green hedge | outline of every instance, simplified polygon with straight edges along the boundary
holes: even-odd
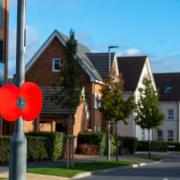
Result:
[[[178,142],[167,142],[168,146],[168,150],[171,151],[180,151],[180,143]]]
[[[61,159],[64,155],[65,141],[65,137],[64,133],[52,132],[31,132],[33,133],[28,133],[27,136],[44,137],[45,139],[45,148],[47,152],[48,156],[48,159],[51,160],[56,160]]]
[[[11,140],[10,137],[0,137],[0,164],[7,164],[9,161],[10,145]]]
[[[78,134],[77,142],[79,146],[79,144],[82,144],[95,145],[99,145],[101,142],[102,137],[102,133],[94,132],[90,132],[86,131],[88,132],[82,132]]]
[[[51,133],[31,133],[27,134],[27,158],[29,161],[33,161],[52,160],[56,160],[61,158],[64,154],[65,140],[65,135],[62,133],[58,133],[55,132]],[[11,137],[7,136],[2,136],[4,137],[0,137],[0,164],[6,164],[9,162],[9,158]]]
[[[106,143],[107,145],[106,141],[107,141],[106,135],[105,133],[93,132],[83,132],[79,133],[79,134],[77,138],[77,141],[78,147],[83,144],[92,145],[98,145],[99,147],[99,155],[103,155],[107,154],[107,150]],[[115,142],[113,136],[111,136],[111,152],[113,155],[115,148],[115,144],[114,146]],[[78,153],[78,149],[77,147],[77,151]]]
[[[165,152],[168,150],[168,146],[167,142],[163,141],[151,141],[151,149],[152,151]],[[138,141],[138,144],[137,151],[148,151],[148,141]]]
[[[119,153],[122,154],[134,154],[136,152],[137,146],[137,138],[133,137],[124,137],[120,136],[118,137]]]
[[[48,154],[46,148],[46,143],[45,145],[46,139],[45,137],[36,137],[28,136],[27,139],[27,159],[31,161],[40,161],[48,159]]]

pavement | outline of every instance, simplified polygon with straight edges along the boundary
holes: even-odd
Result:
[[[166,160],[160,164],[155,163],[150,160],[146,159],[141,160],[140,163],[132,166],[133,168],[126,167],[122,167],[104,170],[90,173],[91,172],[84,173],[81,175],[76,176],[74,179],[83,178],[88,180],[89,179],[99,179],[97,180],[104,179],[102,180],[111,178],[113,180],[113,179],[124,180],[131,180],[131,178],[134,180],[140,180],[145,179],[150,180],[150,177],[154,178],[157,177],[155,176],[160,177],[159,175],[163,173],[164,169],[164,173],[173,172],[179,177],[178,180],[180,180],[180,173],[178,173],[178,171],[180,167],[180,154],[176,153],[155,153],[152,155],[160,157],[159,156],[165,157],[168,159]],[[27,173],[27,180],[37,180],[41,179],[46,180],[66,180],[70,178],[57,177],[55,176],[48,176],[44,175],[34,174]],[[90,156],[76,155],[75,157],[75,161],[78,162],[82,162],[101,161],[106,160],[106,157],[94,156]],[[42,162],[28,163],[28,167],[37,167],[54,166],[61,165],[65,163],[65,160],[60,160],[62,161],[50,162],[52,161]],[[8,167],[0,167],[0,177],[5,178],[9,177],[8,176]],[[122,160],[133,160],[140,159],[136,157],[129,155],[124,156],[121,155],[119,159]],[[172,180],[170,179],[162,179],[161,177],[161,180]],[[139,154],[147,154],[144,152]],[[147,166],[147,165],[151,164],[151,166]],[[149,173],[152,176],[148,176]],[[144,175],[145,177],[141,176],[139,175]],[[167,171],[168,167],[170,169]],[[164,177],[169,174],[166,174]],[[152,180],[156,180],[157,179],[152,179]],[[115,157],[111,159],[113,160]]]

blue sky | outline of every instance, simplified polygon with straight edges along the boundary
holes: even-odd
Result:
[[[93,51],[103,52],[107,51],[107,47],[112,44],[118,45],[121,47],[115,51],[120,55],[149,55],[153,72],[167,72],[176,71],[180,72],[180,0],[27,0],[27,13],[26,17],[27,27],[27,40],[26,63],[52,32],[55,29],[67,34],[72,27],[75,32],[78,40],[86,45]],[[10,62],[10,76],[14,71],[15,65],[16,13],[16,0],[11,0],[10,5],[10,50],[9,54]]]

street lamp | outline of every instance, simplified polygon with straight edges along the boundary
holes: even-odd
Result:
[[[23,131],[23,120],[21,116],[17,121],[16,124],[11,143],[10,162],[9,176],[9,180],[25,180],[26,178],[26,166],[27,146],[27,141]],[[21,87],[21,86],[24,82],[25,74],[24,76],[25,71],[24,60],[25,40],[25,4],[26,0],[17,0],[17,36],[16,63],[16,83],[17,87]]]
[[[107,160],[110,161],[111,153],[111,145],[110,138],[111,140],[110,136],[111,122],[109,119],[108,124],[107,130],[108,128],[107,132],[107,136],[108,148],[108,153]],[[116,45],[110,45],[112,46],[108,46],[109,60],[109,74],[110,76],[111,66],[111,49],[117,48],[120,46]]]
[[[108,50],[109,58],[109,74],[111,70],[111,49],[119,48],[119,46],[117,45],[110,45],[112,46],[108,46]]]

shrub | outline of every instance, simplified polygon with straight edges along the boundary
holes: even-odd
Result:
[[[101,141],[102,137],[102,134],[97,132],[83,132],[79,133],[77,140],[78,145],[81,144],[86,144],[91,145],[89,144],[94,145],[99,145]]]
[[[49,161],[50,160],[57,160],[63,157],[64,155],[65,141],[65,137],[64,133],[52,132],[31,132],[33,133],[28,133],[27,136],[35,136],[44,137],[45,139],[45,148],[47,151]]]
[[[165,152],[169,149],[168,148],[167,142],[161,141],[151,141],[151,149],[152,151]],[[140,151],[148,151],[148,141],[138,141],[138,146],[137,150]]]
[[[44,137],[36,137],[28,136],[27,139],[27,159],[31,161],[39,161],[48,159],[48,155],[47,151],[45,147],[46,138]]]
[[[77,153],[88,155],[98,155],[99,152],[97,151],[99,151],[98,148],[99,150],[98,145],[94,145],[90,144],[92,145],[85,144],[81,144],[81,146],[80,144],[78,150],[79,148],[79,152]]]
[[[10,161],[9,160],[10,146],[11,138],[7,136],[8,137],[0,137],[0,164],[6,164]]]
[[[118,137],[119,153],[122,154],[134,154],[136,152],[137,146],[137,138],[133,137],[124,137],[120,136]]]
[[[77,150],[78,153],[81,153],[82,151],[81,149],[82,145],[92,145],[92,148],[94,145],[98,146],[98,149],[99,155],[103,155],[107,154],[107,150],[106,143],[107,140],[106,135],[105,133],[93,132],[83,132],[79,133],[77,140],[78,147]],[[114,144],[114,139],[112,135],[111,138],[111,152],[113,155],[115,148]]]
[[[178,142],[167,142],[168,146],[168,150],[171,151],[180,151],[180,143]]]

